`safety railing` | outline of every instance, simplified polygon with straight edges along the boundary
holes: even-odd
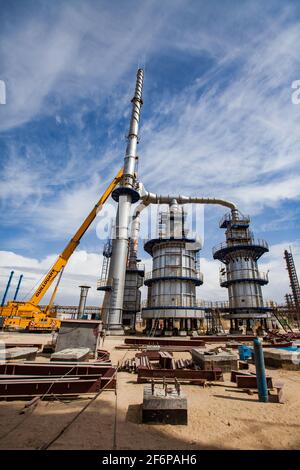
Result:
[[[219,226],[221,227],[223,226],[225,222],[231,222],[232,220],[232,213],[230,212],[228,212],[221,218],[219,222]],[[250,216],[248,215],[244,215],[239,212],[238,213],[238,218],[236,219],[237,221],[242,223],[247,224],[250,222]]]
[[[259,239],[250,238],[245,240],[242,239],[238,242],[231,243],[223,242],[213,247],[212,252],[214,256],[216,252],[217,252],[224,249],[234,247],[244,246],[246,245],[250,247],[253,246],[257,246],[268,249],[268,244],[265,240]]]
[[[109,278],[103,279],[101,278],[97,280],[97,289],[106,288],[112,288],[113,286],[113,279]]]
[[[141,304],[142,308],[146,308],[161,307],[161,308],[168,307],[179,307],[186,308],[184,307],[193,308],[195,307],[200,308],[210,308],[217,309],[228,308],[229,305],[227,301],[214,302],[197,299],[193,296],[188,296],[178,295],[175,297],[167,296],[162,294],[162,295],[153,296],[151,299],[144,299]]]
[[[220,282],[220,285],[225,284],[232,281],[237,281],[245,279],[250,280],[257,280],[266,283],[269,281],[268,277],[268,273],[257,271],[259,270],[243,269],[239,269],[241,270],[237,270],[226,272],[220,272],[219,278]]]
[[[154,271],[147,272],[145,275],[145,280],[160,279],[160,278],[171,277],[182,277],[187,278],[196,279],[203,283],[203,273],[199,271],[196,271],[188,268],[170,269],[165,268],[161,269],[158,269]]]
[[[230,307],[228,301],[206,301],[201,299],[197,299],[196,302],[196,306],[199,307],[215,309],[222,309]]]

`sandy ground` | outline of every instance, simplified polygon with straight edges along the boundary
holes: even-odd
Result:
[[[140,423],[140,407],[143,395],[143,384],[136,384],[136,375],[123,372],[118,374],[117,394],[111,391],[104,391],[53,445],[49,449],[141,449],[152,450],[181,449],[300,449],[300,372],[270,369],[269,374],[276,380],[284,381],[285,404],[258,403],[256,395],[249,395],[237,391],[235,385],[229,382],[229,374],[225,374],[225,381],[216,386],[203,388],[186,384],[182,387],[188,398],[188,426],[154,425],[146,425]],[[0,449],[38,449],[53,438],[75,415],[89,400],[86,398],[69,401],[59,400],[40,402],[34,410],[25,414],[18,414],[25,404],[21,401],[0,402]],[[123,351],[114,349],[115,344],[121,344],[122,338],[106,338],[104,347],[111,351],[111,357],[114,364],[123,359],[135,356],[133,351]],[[19,337],[21,342],[29,342],[29,336],[13,334],[13,342]],[[41,338],[45,341],[49,339],[48,335],[34,335],[34,339]],[[175,357],[190,357],[188,353],[174,353]]]

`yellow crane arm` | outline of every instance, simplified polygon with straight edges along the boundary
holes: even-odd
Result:
[[[73,237],[66,246],[64,250],[60,255],[43,279],[31,298],[29,302],[34,305],[37,305],[43,297],[57,276],[65,266],[78,245],[81,239],[95,218],[98,212],[99,212],[111,193],[123,176],[123,167],[104,192],[97,203],[88,215]]]

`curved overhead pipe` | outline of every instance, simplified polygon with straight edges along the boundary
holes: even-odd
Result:
[[[193,197],[180,195],[174,196],[176,195],[159,195],[154,193],[146,192],[142,186],[142,191],[141,198],[145,205],[152,204],[169,204],[175,199],[178,204],[188,204],[192,203],[199,204],[211,204],[220,205],[230,208],[232,213],[233,219],[237,218],[238,213],[238,209],[236,205],[232,202],[225,200],[217,198],[213,198]]]
[[[149,204],[170,204],[175,201],[179,204],[188,204],[192,203],[199,204],[208,204],[221,205],[229,208],[231,211],[233,219],[236,219],[238,215],[238,207],[232,202],[217,198],[212,198],[194,197],[178,195],[177,196],[171,195],[160,195],[146,191],[140,182],[140,193],[142,202],[136,207],[133,215],[131,227],[131,237],[129,261],[136,259],[138,246],[140,223],[140,214]]]

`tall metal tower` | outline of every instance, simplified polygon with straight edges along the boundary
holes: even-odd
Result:
[[[178,205],[175,199],[170,203],[169,210],[159,213],[157,238],[148,240],[144,245],[145,251],[153,257],[153,269],[146,277],[144,284],[148,286],[147,305],[142,311],[142,318],[147,321],[146,329],[149,335],[154,330],[157,335],[161,333],[170,337],[176,327],[180,336],[184,336],[200,328],[200,320],[204,319],[205,315],[204,309],[197,306],[196,295],[196,286],[203,285],[203,277],[199,270],[198,252],[201,248],[200,241],[193,236],[189,236],[188,231],[185,226],[186,214],[182,207]],[[163,328],[158,330],[156,326],[158,322]]]
[[[286,250],[284,252],[284,256],[286,263],[290,281],[290,285],[292,292],[293,307],[294,307],[296,315],[298,326],[300,322],[300,289],[299,282],[294,261],[292,253],[290,247],[290,251]]]
[[[136,169],[139,122],[140,118],[140,111],[143,103],[142,98],[142,93],[144,73],[142,69],[138,69],[134,96],[131,101],[132,103],[132,108],[129,131],[127,138],[127,146],[124,161],[124,173],[121,181],[119,187],[112,192],[112,197],[118,204],[116,219],[116,233],[112,245],[112,253],[110,263],[108,276],[113,282],[112,290],[105,293],[104,304],[107,310],[106,323],[106,327],[110,335],[124,334],[122,322],[125,279],[129,244],[129,231],[131,206],[140,199],[140,195],[137,189]]]
[[[267,319],[271,318],[271,309],[264,305],[261,286],[268,284],[268,275],[258,270],[257,260],[265,253],[269,251],[267,243],[263,240],[254,239],[253,233],[249,230],[250,218],[236,211],[234,215],[230,213],[226,214],[220,222],[220,228],[226,228],[226,242],[216,246],[213,250],[213,258],[219,260],[225,264],[225,268],[221,268],[220,273],[220,286],[228,288],[229,302],[229,315],[226,316],[230,321],[231,326],[230,331],[234,333],[239,331],[239,327],[241,323],[245,322],[247,332],[252,333],[255,320],[259,320],[261,324],[267,329]]]

